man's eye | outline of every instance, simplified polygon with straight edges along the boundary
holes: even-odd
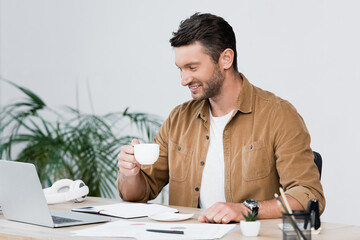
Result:
[[[190,66],[189,69],[193,71],[197,69],[198,68]]]

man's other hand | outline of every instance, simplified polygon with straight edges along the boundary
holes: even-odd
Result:
[[[219,223],[226,224],[232,221],[236,222],[240,222],[240,220],[244,219],[242,215],[242,213],[246,214],[249,210],[244,204],[240,203],[233,203],[217,202],[205,211],[203,215],[198,218],[198,221],[204,223]]]

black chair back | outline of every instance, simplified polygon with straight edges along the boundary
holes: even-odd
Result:
[[[317,152],[313,151],[314,157],[314,161],[319,171],[320,177],[321,180],[322,166],[322,159],[321,155]]]

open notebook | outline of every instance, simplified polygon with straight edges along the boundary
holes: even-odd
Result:
[[[92,206],[77,208],[72,209],[72,211],[79,212],[94,213],[98,214],[127,219],[145,217],[156,214],[166,212],[179,212],[177,209],[161,205],[155,204],[134,203],[124,202],[119,203],[107,205],[97,206]]]

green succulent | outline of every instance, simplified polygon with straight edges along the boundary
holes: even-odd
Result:
[[[246,222],[247,221],[256,221],[258,218],[258,208],[256,207],[254,208],[253,208],[252,212],[248,211],[248,215],[246,216],[243,212],[242,214]]]

